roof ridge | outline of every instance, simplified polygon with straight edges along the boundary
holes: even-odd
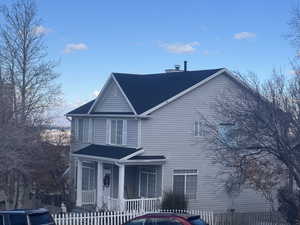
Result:
[[[181,71],[168,72],[156,73],[144,73],[146,74],[140,73],[130,73],[116,72],[112,72],[112,74],[117,75],[128,75],[139,76],[143,76],[160,75],[177,74],[185,73],[189,73],[198,72],[219,70],[226,69],[223,67],[219,68],[211,69],[195,70]]]

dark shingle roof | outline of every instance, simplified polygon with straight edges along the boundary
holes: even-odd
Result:
[[[93,104],[95,100],[95,99],[91,101],[71,111],[66,114],[84,114],[88,113],[89,110]]]
[[[140,150],[140,149],[131,148],[115,146],[105,145],[98,145],[92,144],[84,148],[74,152],[74,154],[78,154],[83,155],[101,157],[115,159],[121,159],[136,152]]]
[[[223,69],[224,68],[218,69],[204,70],[194,71],[180,72],[176,72],[153,74],[142,75],[136,74],[114,73],[113,74],[123,90],[125,94],[134,108],[138,114],[140,114],[154,107],[196,84]],[[93,105],[94,100],[68,113],[69,114],[75,114],[87,113],[89,108]]]
[[[214,69],[210,70],[189,71],[185,72],[176,72],[156,74],[144,75],[128,74],[118,73],[114,73],[114,75],[129,100],[135,109],[138,114],[142,113],[154,107],[185,90],[205,79],[212,75],[221,70],[222,69]]]
[[[166,157],[162,155],[158,155],[146,156],[141,156],[137,155],[139,156],[134,156],[129,159],[130,160],[155,160],[159,159],[157,160],[162,160],[166,159]]]

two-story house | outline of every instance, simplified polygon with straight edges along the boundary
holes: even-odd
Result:
[[[205,145],[203,136],[204,132],[199,116],[199,112],[205,115],[213,114],[210,104],[225,89],[234,89],[240,84],[227,69],[217,69],[193,71],[169,71],[164,73],[144,75],[134,74],[112,73],[96,99],[85,104],[67,114],[71,119],[73,141],[71,145],[74,173],[77,206],[94,205],[103,208],[125,210],[151,209],[156,208],[165,191],[172,191],[185,195],[189,202],[189,208],[219,211],[225,211],[233,208],[238,211],[258,211],[268,209],[269,205],[260,194],[252,190],[244,190],[239,196],[232,198],[226,193],[223,185],[217,178],[219,168],[212,162]]]

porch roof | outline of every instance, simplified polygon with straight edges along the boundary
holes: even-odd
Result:
[[[131,148],[118,146],[104,145],[98,145],[92,144],[73,153],[73,154],[77,155],[88,156],[111,159],[118,160],[129,157],[132,155],[133,157],[142,149]]]

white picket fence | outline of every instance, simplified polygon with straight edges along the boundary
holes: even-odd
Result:
[[[98,212],[76,213],[54,214],[52,215],[55,221],[56,225],[120,225],[133,218],[139,216],[143,215],[147,213],[151,213],[152,212],[130,211],[124,212]],[[214,225],[214,216],[213,212],[208,211],[188,210],[190,211],[176,210],[160,210],[154,212],[168,212],[183,213],[187,213],[191,214],[198,215],[210,225]]]

